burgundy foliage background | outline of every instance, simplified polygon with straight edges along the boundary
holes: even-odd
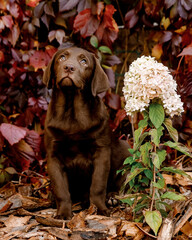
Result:
[[[185,0],[161,0],[149,1],[145,0],[137,1],[114,1],[106,0],[101,2],[85,0],[76,1],[72,0],[45,1],[33,0],[9,0],[0,0],[0,154],[0,183],[3,184],[12,178],[24,177],[24,181],[36,183],[40,181],[33,177],[35,173],[46,175],[46,168],[45,153],[43,145],[43,137],[44,121],[49,100],[50,94],[42,83],[43,71],[57,49],[72,42],[97,53],[101,60],[102,65],[109,78],[111,89],[104,98],[106,104],[109,108],[110,117],[110,124],[114,131],[121,137],[130,135],[129,141],[131,142],[131,129],[129,120],[123,109],[124,103],[121,90],[123,82],[123,75],[128,69],[129,64],[139,56],[144,55],[151,55],[169,67],[178,84],[178,91],[181,95],[184,102],[185,112],[182,116],[174,119],[174,124],[180,134],[180,140],[190,147],[192,132],[192,124],[191,120],[192,104],[192,2]],[[134,123],[136,128],[139,116],[135,116]]]

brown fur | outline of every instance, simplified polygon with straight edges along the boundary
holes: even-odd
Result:
[[[55,54],[52,60],[48,65],[43,76],[43,81],[48,87],[53,89],[52,98],[48,109],[45,126],[45,144],[47,155],[48,171],[56,198],[57,208],[57,218],[71,219],[72,215],[71,207],[73,199],[78,200],[85,199],[88,194],[90,202],[96,205],[100,213],[108,216],[109,212],[105,203],[107,191],[117,190],[118,186],[117,182],[116,170],[120,168],[124,159],[129,155],[128,150],[128,146],[125,142],[117,140],[113,137],[108,124],[108,116],[106,108],[102,101],[97,95],[109,89],[108,78],[102,69],[98,60],[92,53],[77,47],[71,47],[71,48],[60,50]]]

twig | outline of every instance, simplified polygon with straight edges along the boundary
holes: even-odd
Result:
[[[139,226],[139,224],[135,223],[136,226],[143,232],[147,235],[153,238],[157,239],[157,237],[151,234],[150,234],[144,230],[144,229]]]
[[[181,219],[176,223],[175,228],[174,235],[179,232],[180,229],[185,223],[192,215],[192,202],[191,202],[188,207],[183,217],[181,217]]]
[[[131,116],[131,125],[133,138],[133,142],[135,142],[135,138],[134,127],[133,120],[133,116]]]
[[[125,25],[125,23],[123,15],[121,11],[121,8],[120,8],[118,0],[116,0],[117,5],[119,13],[120,14],[123,25]]]
[[[155,191],[156,189],[154,185],[152,188],[152,200],[150,208],[150,212],[151,211],[153,210],[153,206],[155,197]],[[157,182],[156,181],[156,168],[153,162],[153,183]],[[154,151],[156,154],[156,144],[154,147]]]
[[[121,75],[124,70],[125,67],[128,59],[130,55],[130,53],[128,53],[124,61],[123,65],[121,69],[120,74]],[[116,95],[118,92],[119,87],[120,79],[119,77],[117,82],[116,89]]]

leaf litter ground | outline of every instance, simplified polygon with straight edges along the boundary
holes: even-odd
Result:
[[[48,239],[52,240],[61,239],[67,240],[68,239],[76,240],[81,239],[98,239],[105,240],[116,239],[121,240],[132,239],[136,240],[145,239],[156,239],[147,223],[137,223],[132,221],[133,213],[131,208],[119,203],[116,207],[111,207],[111,216],[109,217],[97,215],[97,210],[95,206],[90,206],[90,208],[86,210],[82,210],[80,204],[73,205],[74,217],[70,220],[59,220],[54,218],[56,211],[50,200],[34,197],[31,185],[17,184],[11,182],[0,189],[0,239],[3,240],[18,239],[22,240],[26,239],[31,240]],[[192,181],[182,176],[178,175],[170,176],[172,175],[163,174],[167,184],[176,185],[187,198],[188,200],[183,202],[177,201],[179,202],[170,201],[169,203],[172,208],[168,215],[173,224],[171,230],[175,235],[173,239],[191,239],[192,235],[192,195],[191,191]],[[161,230],[160,231],[157,239],[164,239],[160,238]],[[163,226],[166,226],[166,220]]]

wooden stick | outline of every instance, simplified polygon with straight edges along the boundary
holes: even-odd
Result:
[[[165,218],[167,219],[164,219],[163,224],[158,235],[158,236],[157,240],[170,240],[172,239],[174,224],[173,225],[173,220],[169,218]]]
[[[181,228],[185,223],[192,215],[192,202],[191,202],[188,207],[185,213],[181,219],[176,223],[175,227],[174,236],[177,232],[178,233]]]

